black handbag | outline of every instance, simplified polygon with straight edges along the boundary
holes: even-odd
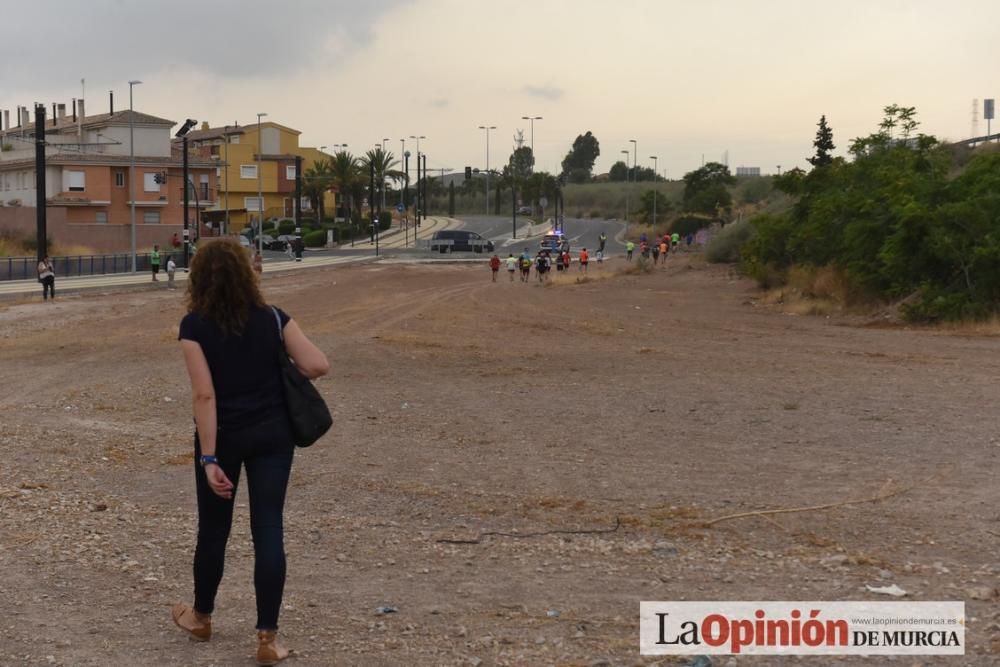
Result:
[[[327,432],[332,425],[332,416],[323,398],[308,378],[303,375],[290,359],[285,347],[282,327],[280,317],[276,309],[272,307],[278,329],[279,337],[281,344],[278,351],[279,364],[284,392],[292,429],[294,444],[300,447],[309,447]]]

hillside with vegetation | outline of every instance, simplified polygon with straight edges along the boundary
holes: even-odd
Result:
[[[784,284],[795,271],[834,271],[845,285],[849,301],[900,301],[902,314],[915,322],[983,318],[996,314],[1000,303],[1000,151],[990,147],[975,150],[941,143],[936,138],[919,132],[914,108],[887,106],[877,132],[850,142],[849,159],[832,157],[832,132],[821,119],[810,172],[796,170],[775,179],[775,187],[791,196],[793,204],[785,212],[760,214],[749,222],[741,255],[743,268],[765,286]]]

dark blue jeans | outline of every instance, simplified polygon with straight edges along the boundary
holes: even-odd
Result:
[[[234,485],[232,500],[226,500],[216,495],[210,488],[204,471],[196,461],[201,454],[200,441],[195,433],[197,503],[198,507],[198,534],[194,562],[195,610],[208,615],[213,612],[216,594],[223,575],[226,545],[230,532],[237,489],[242,467],[246,468],[251,527],[255,556],[254,576],[257,610],[257,630],[276,630],[286,575],[286,563],[283,542],[283,509],[294,451],[290,426],[286,414],[281,415],[245,429],[218,429],[216,452],[220,466]]]

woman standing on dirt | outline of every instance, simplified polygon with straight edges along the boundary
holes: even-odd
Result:
[[[45,255],[37,266],[38,278],[43,287],[43,300],[48,300],[50,293],[53,300],[55,296],[54,291],[54,283],[55,275],[53,265],[48,255]]]
[[[290,654],[276,639],[286,568],[283,540],[283,509],[294,449],[278,362],[281,343],[277,330],[280,322],[287,352],[302,373],[312,379],[328,373],[328,360],[287,314],[264,304],[248,255],[235,241],[221,240],[207,245],[192,259],[188,291],[188,314],[181,320],[179,337],[191,384],[196,431],[194,440],[198,522],[197,544],[194,557],[194,607],[178,604],[171,609],[174,622],[197,641],[209,641],[216,594],[222,577],[226,545],[232,521],[235,495],[242,467],[246,468],[251,526],[255,556],[254,578],[257,612],[258,665],[275,665]]]

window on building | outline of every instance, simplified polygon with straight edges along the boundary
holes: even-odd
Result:
[[[95,214],[95,222],[99,224],[107,224],[108,220],[108,216],[107,212],[101,211],[97,211]]]
[[[295,180],[296,176],[296,171],[295,166],[286,166],[286,180]]]
[[[240,136],[238,135],[232,135],[229,140],[230,144],[239,144],[240,142]]]
[[[203,173],[200,177],[200,191],[199,195],[200,199],[207,202],[210,198],[209,176]]]
[[[312,210],[312,201],[310,197],[302,197],[300,200],[300,206],[301,210]]]
[[[81,171],[65,171],[65,179],[66,191],[73,192],[82,192],[86,190],[85,181],[85,172]]]
[[[259,211],[259,199],[256,197],[244,197],[244,208],[249,212],[254,212]]]
[[[143,213],[143,224],[160,224],[160,211],[147,211]]]
[[[160,192],[161,187],[159,183],[156,182],[157,173],[150,173],[148,172],[143,174],[144,180],[144,192]]]
[[[125,186],[125,172],[121,171],[116,171],[114,176],[115,186],[120,188]]]
[[[240,179],[257,179],[257,165],[240,165]]]

